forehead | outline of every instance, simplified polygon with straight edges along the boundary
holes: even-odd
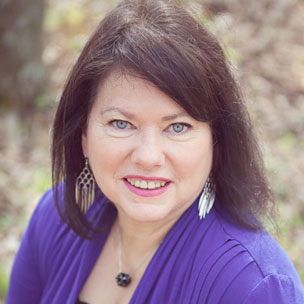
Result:
[[[169,116],[173,112],[184,112],[186,111],[171,98],[154,85],[154,84],[138,75],[134,74],[129,74],[113,71],[99,86],[96,98],[94,104],[102,111],[106,110],[110,108],[119,107],[123,109],[147,111],[156,111],[165,112],[164,115],[168,114]]]

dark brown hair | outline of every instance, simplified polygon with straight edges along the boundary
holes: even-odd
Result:
[[[62,205],[56,192],[56,202],[61,215],[78,234],[85,236],[92,227],[75,203],[74,191],[76,178],[85,165],[81,145],[81,135],[86,126],[87,119],[98,87],[114,69],[126,73],[135,73],[151,82],[180,105],[195,119],[208,122],[212,130],[214,142],[214,156],[212,170],[213,177],[216,184],[216,194],[218,201],[233,217],[237,222],[251,229],[258,229],[262,227],[257,220],[268,214],[271,196],[264,173],[262,160],[242,98],[218,41],[183,8],[169,1],[158,0],[124,1],[111,11],[101,22],[85,46],[70,74],[64,89],[56,115],[53,128],[52,161],[53,183],[54,187],[64,180],[64,204]]]

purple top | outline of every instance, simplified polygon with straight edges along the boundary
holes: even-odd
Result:
[[[256,232],[248,230],[229,221],[217,204],[205,219],[200,221],[197,212],[197,202],[194,202],[184,213],[169,232],[154,255],[134,293],[130,303],[134,304],[163,303],[207,303],[211,304],[222,303],[271,303],[278,304],[283,303],[304,304],[303,287],[292,263],[281,248],[267,232]],[[48,191],[43,197],[34,212],[23,238],[13,266],[6,304],[65,303],[74,304],[102,249],[116,214],[114,206],[105,198],[95,203],[89,211],[89,216],[96,214],[104,221],[110,223],[105,231],[91,241],[80,238],[61,221],[54,205],[52,192]]]

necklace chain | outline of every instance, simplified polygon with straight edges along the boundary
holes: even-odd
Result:
[[[122,235],[121,230],[119,224],[118,225],[118,261],[119,275],[127,276],[130,280],[131,282],[131,276],[128,274],[122,272],[122,258],[123,254],[122,249]],[[153,256],[157,249],[156,247],[153,251],[148,252],[148,253],[144,258],[142,261],[136,268],[133,272],[132,276],[135,276],[138,271],[145,262],[147,261],[148,257]],[[121,286],[127,286],[129,284],[129,280],[127,284],[127,285],[120,285]],[[150,253],[154,252],[153,253],[153,254]],[[119,286],[119,282],[118,284]]]
[[[119,236],[118,243],[118,257],[119,273],[123,272],[122,271],[122,238],[121,231],[118,223],[118,238]]]

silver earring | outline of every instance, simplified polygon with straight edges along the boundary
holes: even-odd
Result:
[[[198,206],[199,216],[201,220],[206,217],[206,216],[210,211],[214,203],[215,197],[215,185],[211,176],[209,176],[206,181],[201,195],[200,197]]]
[[[94,177],[89,167],[88,159],[86,157],[85,162],[85,166],[84,168],[79,175],[76,180],[75,191],[75,199],[77,204],[82,212],[85,213],[88,209],[93,203],[95,196],[95,182]]]

